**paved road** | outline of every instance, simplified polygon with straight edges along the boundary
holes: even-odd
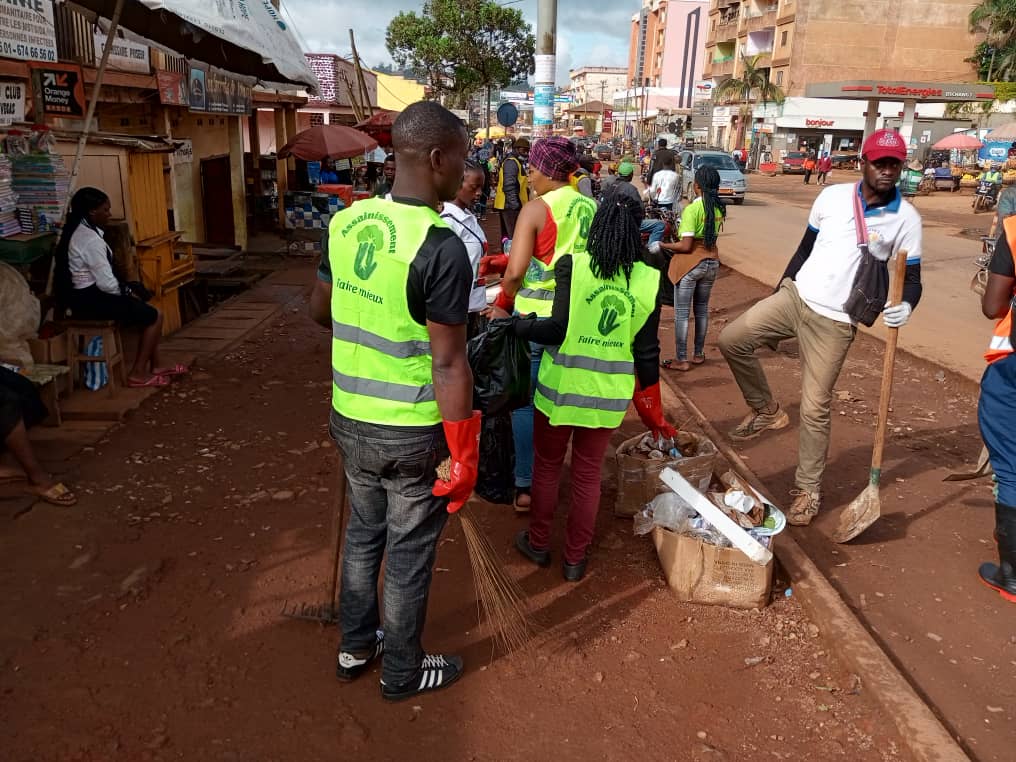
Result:
[[[981,315],[977,296],[967,288],[975,269],[971,261],[979,254],[980,246],[976,240],[959,236],[957,225],[925,220],[922,274],[925,286],[923,298],[910,323],[900,333],[900,346],[915,355],[942,365],[978,382],[984,367],[982,353],[991,331],[991,324]],[[796,199],[788,202],[774,192],[753,192],[743,206],[732,208],[720,242],[723,263],[766,284],[775,285],[798,244],[807,224],[808,206]],[[753,177],[753,185],[766,184],[777,190],[776,179],[763,178],[763,183],[757,183]],[[884,329],[879,321],[869,332],[884,337]],[[971,221],[981,225],[988,224],[987,215]]]

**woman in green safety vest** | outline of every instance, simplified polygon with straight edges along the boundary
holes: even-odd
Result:
[[[585,253],[587,238],[596,208],[596,202],[580,193],[570,184],[570,176],[578,166],[575,144],[564,138],[552,137],[536,141],[530,153],[529,175],[530,185],[540,196],[524,206],[519,218],[501,286],[502,290],[495,303],[494,316],[508,316],[513,310],[522,315],[550,316],[554,297],[556,263],[564,255]],[[512,413],[515,456],[516,511],[523,514],[530,510],[533,455],[533,407],[529,405]],[[534,341],[531,345],[533,361],[532,368],[534,386],[544,346]]]
[[[620,425],[631,402],[656,438],[672,439],[677,433],[664,419],[659,384],[658,300],[659,272],[645,262],[637,216],[639,203],[634,199],[620,196],[605,203],[593,217],[588,238],[588,251],[563,255],[555,264],[556,288],[550,316],[514,317],[515,334],[547,347],[540,362],[535,392],[534,448],[535,452],[529,529],[516,536],[516,547],[527,558],[543,568],[550,564],[550,530],[557,505],[561,470],[570,441],[572,450],[571,469],[572,498],[568,518],[563,570],[566,581],[583,579],[601,494],[601,466],[609,438]]]

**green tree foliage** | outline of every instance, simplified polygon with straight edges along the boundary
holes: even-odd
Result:
[[[972,57],[968,61],[975,64],[980,79],[991,81],[1016,81],[1016,0],[984,0],[972,9],[968,18],[970,30],[975,33],[984,34],[985,38],[975,49]]]
[[[741,103],[741,116],[738,122],[737,146],[743,145],[747,124],[751,119],[753,105],[757,102],[782,104],[785,99],[785,92],[769,80],[769,68],[761,65],[763,55],[746,56],[742,55],[742,73],[740,77],[733,77],[722,82],[715,88],[714,97],[719,100],[736,101]]]
[[[499,87],[533,72],[535,38],[520,11],[502,6],[488,0],[427,0],[420,13],[404,12],[394,18],[387,29],[386,46],[397,64],[411,67],[425,74],[429,84],[436,92],[451,95],[457,105],[464,104],[472,94],[487,87]]]

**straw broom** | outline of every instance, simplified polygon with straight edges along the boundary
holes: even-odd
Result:
[[[514,578],[506,573],[495,550],[469,510],[470,503],[456,513],[460,520],[468,551],[476,591],[490,627],[493,640],[505,654],[520,650],[530,640],[533,630],[524,593]],[[439,465],[438,474],[441,479],[448,480],[450,476],[450,458]]]

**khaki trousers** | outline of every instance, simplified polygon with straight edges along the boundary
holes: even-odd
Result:
[[[780,340],[798,338],[803,385],[800,408],[799,462],[795,479],[798,488],[814,492],[819,492],[829,446],[832,391],[856,332],[855,326],[821,316],[803,302],[793,281],[788,278],[782,282],[777,293],[758,302],[725,328],[719,336],[719,346],[748,405],[755,410],[764,408],[774,400],[764,372],[754,353],[761,346],[775,347]]]

